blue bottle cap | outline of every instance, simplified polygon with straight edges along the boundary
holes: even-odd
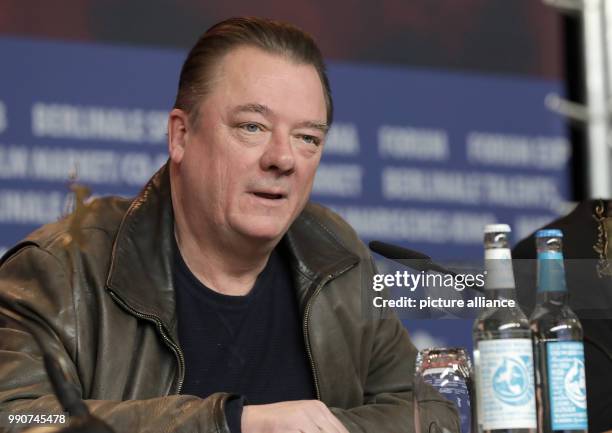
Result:
[[[561,230],[557,229],[541,229],[543,230],[538,230],[535,235],[536,239],[537,238],[556,237],[561,238],[563,237],[563,233]]]

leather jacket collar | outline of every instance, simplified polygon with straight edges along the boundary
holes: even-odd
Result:
[[[174,290],[172,276],[172,267],[175,244],[172,238],[174,220],[171,200],[168,163],[157,172],[130,206],[121,223],[112,249],[111,262],[107,278],[107,289],[120,298],[127,306],[142,315],[160,320],[177,342]],[[303,313],[308,300],[318,283],[325,279],[329,279],[358,263],[360,259],[348,250],[323,224],[316,219],[307,206],[290,228],[283,240],[291,256],[290,261],[301,312]]]

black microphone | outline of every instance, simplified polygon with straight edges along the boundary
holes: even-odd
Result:
[[[404,266],[406,266],[418,271],[422,271],[426,272],[431,271],[453,276],[457,276],[457,272],[444,267],[432,261],[431,257],[423,253],[396,245],[374,240],[368,244],[370,249],[386,258],[394,261]],[[473,283],[465,287],[480,293],[486,293],[483,287],[479,287]],[[406,263],[407,259],[411,261]]]
[[[425,272],[432,271],[455,276],[458,274],[454,271],[450,270],[432,261],[431,257],[430,257],[425,254],[396,245],[374,240],[369,243],[369,247],[372,251],[381,255],[386,258],[419,271],[423,271]],[[406,264],[405,260],[410,260],[410,262]]]
[[[451,270],[432,261],[431,257],[423,253],[396,245],[374,240],[369,243],[369,247],[372,251],[381,255],[386,258],[413,269],[419,271],[425,272],[432,271],[447,275],[454,277],[458,275],[456,271]],[[444,308],[433,308],[432,306],[431,310],[441,311],[447,314],[457,315],[464,318],[467,310],[456,310]],[[481,293],[485,293],[482,287],[479,287],[474,284],[469,284],[465,283],[465,289],[471,289]],[[466,292],[461,291],[463,297],[467,296]]]
[[[30,317],[43,327],[47,327],[46,323],[32,314],[20,304],[4,297],[0,291],[0,313],[24,327],[33,337],[42,353],[45,370],[50,381],[55,395],[63,408],[71,417],[70,424],[58,433],[114,433],[114,430],[101,420],[91,415],[81,396],[77,386],[71,382],[65,370],[60,362],[49,349],[40,330],[25,321],[22,317]]]

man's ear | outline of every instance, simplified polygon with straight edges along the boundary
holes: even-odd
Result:
[[[184,155],[188,135],[189,117],[185,111],[175,108],[169,113],[168,122],[168,138],[169,154],[171,161],[179,165],[182,160]]]

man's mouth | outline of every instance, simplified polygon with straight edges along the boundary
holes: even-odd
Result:
[[[254,195],[261,198],[273,200],[276,200],[284,198],[285,196],[284,194],[276,193],[257,192],[253,192]]]

